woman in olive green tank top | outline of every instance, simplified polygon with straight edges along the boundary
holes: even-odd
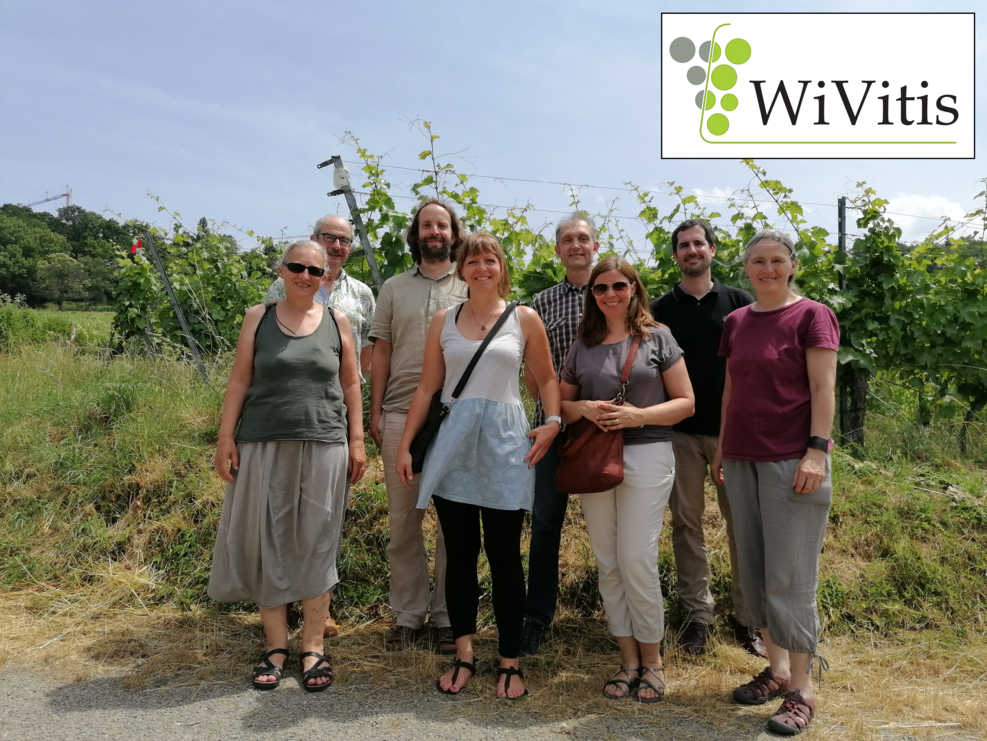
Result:
[[[319,245],[304,239],[289,246],[277,272],[285,283],[286,298],[271,306],[253,306],[244,317],[223,409],[214,467],[227,484],[209,583],[209,596],[220,601],[254,601],[259,605],[267,647],[253,671],[253,686],[258,689],[277,688],[288,656],[287,603],[301,601],[305,620],[301,640],[302,687],[311,692],[323,691],[332,683],[332,665],[324,653],[323,634],[331,591],[338,581],[335,556],[345,516],[347,481],[357,483],[366,467],[360,386],[349,322],[344,315],[316,303],[314,298],[325,280],[326,254]]]

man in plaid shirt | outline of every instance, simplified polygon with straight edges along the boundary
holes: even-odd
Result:
[[[536,480],[531,522],[532,532],[529,555],[528,592],[522,638],[521,657],[537,653],[544,632],[554,619],[557,600],[560,541],[569,495],[558,491],[554,485],[554,476],[560,461],[558,449],[560,435],[536,466]],[[583,309],[586,289],[598,248],[595,223],[585,213],[577,212],[559,223],[556,229],[556,244],[555,251],[566,271],[565,280],[539,293],[532,303],[532,307],[541,317],[548,335],[553,363],[559,376],[569,348],[574,340]],[[537,399],[538,388],[526,371],[525,382],[530,394]],[[534,426],[544,425],[544,411],[538,401]]]

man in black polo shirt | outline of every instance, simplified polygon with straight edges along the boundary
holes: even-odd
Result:
[[[675,482],[670,500],[673,548],[677,571],[677,592],[689,618],[679,637],[680,647],[690,655],[703,653],[713,623],[714,603],[709,586],[710,570],[702,523],[705,502],[704,484],[709,464],[715,453],[720,424],[720,409],[725,377],[725,359],[718,354],[724,319],[730,312],[754,302],[752,296],[745,291],[725,286],[711,277],[710,268],[716,250],[712,228],[703,221],[686,220],[672,232],[673,258],[681,270],[682,280],[672,290],[651,303],[651,310],[656,320],[668,326],[682,349],[696,399],[695,414],[674,426],[673,444],[676,464]],[[745,611],[738,570],[730,509],[723,487],[714,483],[720,510],[726,522],[732,573],[731,594],[736,615],[735,633],[742,646],[751,653],[765,655],[757,631],[745,625]]]

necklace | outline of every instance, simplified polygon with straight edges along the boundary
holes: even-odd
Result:
[[[275,317],[278,324],[285,330],[289,332],[295,336],[299,336],[296,330],[292,329],[285,324],[279,317],[277,312],[277,308],[275,308]]]
[[[496,308],[489,313],[484,321],[480,322],[477,318],[475,310],[474,311],[470,302],[470,309],[474,320],[480,325],[481,331],[487,331],[486,323],[491,319],[492,315],[496,310]]]

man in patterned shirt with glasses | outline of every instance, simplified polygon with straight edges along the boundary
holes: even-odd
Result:
[[[562,436],[558,437],[536,466],[535,496],[531,514],[528,590],[520,656],[534,655],[538,651],[544,632],[553,621],[557,603],[561,534],[568,504],[568,494],[558,491],[554,484],[554,476],[560,461],[558,446]],[[541,318],[548,335],[553,363],[558,376],[575,335],[583,310],[586,288],[599,247],[595,225],[587,213],[577,212],[559,223],[556,229],[556,253],[565,270],[565,280],[537,294],[531,305]],[[538,398],[538,387],[525,369],[525,384],[532,397]],[[537,406],[534,427],[545,423],[544,412],[539,401]]]

